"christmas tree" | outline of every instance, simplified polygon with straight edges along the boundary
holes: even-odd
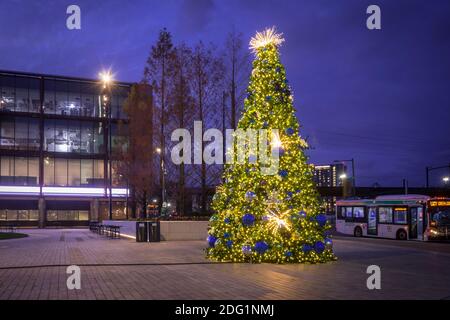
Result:
[[[258,34],[250,41],[250,47],[256,55],[244,105],[244,111],[238,125],[238,129],[264,129],[268,131],[268,139],[271,151],[276,150],[278,155],[273,161],[278,160],[275,174],[265,174],[261,168],[266,165],[259,160],[251,159],[251,153],[243,162],[227,164],[224,171],[224,183],[217,188],[212,205],[216,213],[211,217],[207,240],[208,244],[206,251],[207,257],[215,261],[293,263],[318,263],[336,259],[332,251],[332,241],[326,231],[330,228],[325,215],[321,213],[321,203],[313,181],[313,166],[308,164],[304,153],[307,143],[299,136],[299,125],[295,115],[292,96],[278,50],[284,39],[272,28]]]

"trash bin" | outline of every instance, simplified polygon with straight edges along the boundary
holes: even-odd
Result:
[[[136,222],[136,242],[148,242],[148,223],[146,222]]]
[[[149,233],[149,237],[148,241],[151,242],[160,242],[160,222],[158,221],[154,222],[148,222],[149,226],[148,227]]]

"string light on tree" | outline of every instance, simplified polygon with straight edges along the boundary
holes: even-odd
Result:
[[[286,77],[286,71],[280,61],[279,48],[284,41],[283,36],[272,27],[256,34],[250,41],[250,48],[256,55],[244,105],[244,111],[238,125],[238,129],[271,129],[270,142],[272,148],[279,148],[278,166],[273,175],[264,175],[260,169],[268,165],[258,162],[260,157],[233,164],[226,164],[224,172],[224,183],[216,189],[212,205],[216,213],[210,223],[206,254],[208,258],[217,261],[291,263],[318,263],[330,261],[335,259],[332,249],[332,239],[325,233],[330,227],[322,210],[322,204],[313,182],[313,167],[308,164],[304,151],[307,146],[306,141],[299,135],[299,124],[296,118],[292,92]]]

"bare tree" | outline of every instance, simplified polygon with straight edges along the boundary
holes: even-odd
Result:
[[[153,123],[153,115],[152,88],[146,83],[133,85],[124,106],[124,110],[128,118],[128,125],[119,127],[122,132],[122,141],[116,141],[124,146],[116,151],[115,158],[120,160],[115,163],[116,167],[115,169],[123,179],[125,179],[130,190],[131,200],[132,217],[136,218],[136,206],[140,207],[140,217],[147,217],[147,206],[149,198],[155,190],[154,168],[153,163],[154,156],[153,143],[153,131],[151,130]]]
[[[236,129],[236,121],[238,109],[238,106],[243,104],[243,99],[251,68],[249,50],[246,50],[243,45],[242,33],[238,33],[234,30],[228,34],[225,44],[225,62],[227,70],[226,75],[226,91],[230,98],[230,125],[232,129]]]
[[[218,127],[221,119],[216,116],[220,115],[223,83],[224,64],[222,59],[216,55],[215,48],[211,45],[206,46],[201,40],[193,49],[191,61],[190,76],[194,101],[199,119],[203,123],[203,127],[208,126]],[[204,161],[202,161],[200,172],[201,202],[201,210],[202,214],[206,214],[207,192],[208,183],[207,180],[207,167]],[[203,154],[204,147],[203,142],[201,148]]]
[[[172,125],[174,128],[186,128],[191,126],[185,121],[192,119],[189,115],[193,113],[194,102],[191,93],[189,78],[190,74],[189,70],[192,53],[191,49],[184,44],[181,44],[174,49],[174,59],[171,72],[171,77],[172,85],[170,93],[170,112]],[[185,215],[186,191],[186,175],[185,164],[181,163],[176,170],[172,171],[178,173],[177,181],[175,189],[176,190],[177,206],[178,213],[181,215]]]
[[[159,109],[160,115],[159,147],[161,148],[160,168],[163,168],[162,164],[166,163],[165,158],[166,147],[165,138],[166,113],[167,109],[167,97],[170,84],[168,80],[170,76],[171,63],[173,62],[174,52],[171,33],[165,28],[160,31],[158,41],[151,49],[144,72],[144,82],[151,83],[155,94],[155,102]],[[160,186],[162,186],[163,176],[164,172],[160,169]]]

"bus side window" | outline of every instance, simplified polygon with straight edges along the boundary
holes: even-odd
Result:
[[[383,223],[392,224],[393,222],[392,207],[379,207],[379,223]]]
[[[353,210],[353,217],[359,219],[364,219],[365,216],[364,211],[364,207],[354,207]]]
[[[345,207],[345,213],[346,211],[345,215],[346,219],[352,219],[353,216],[352,211],[353,207]]]

